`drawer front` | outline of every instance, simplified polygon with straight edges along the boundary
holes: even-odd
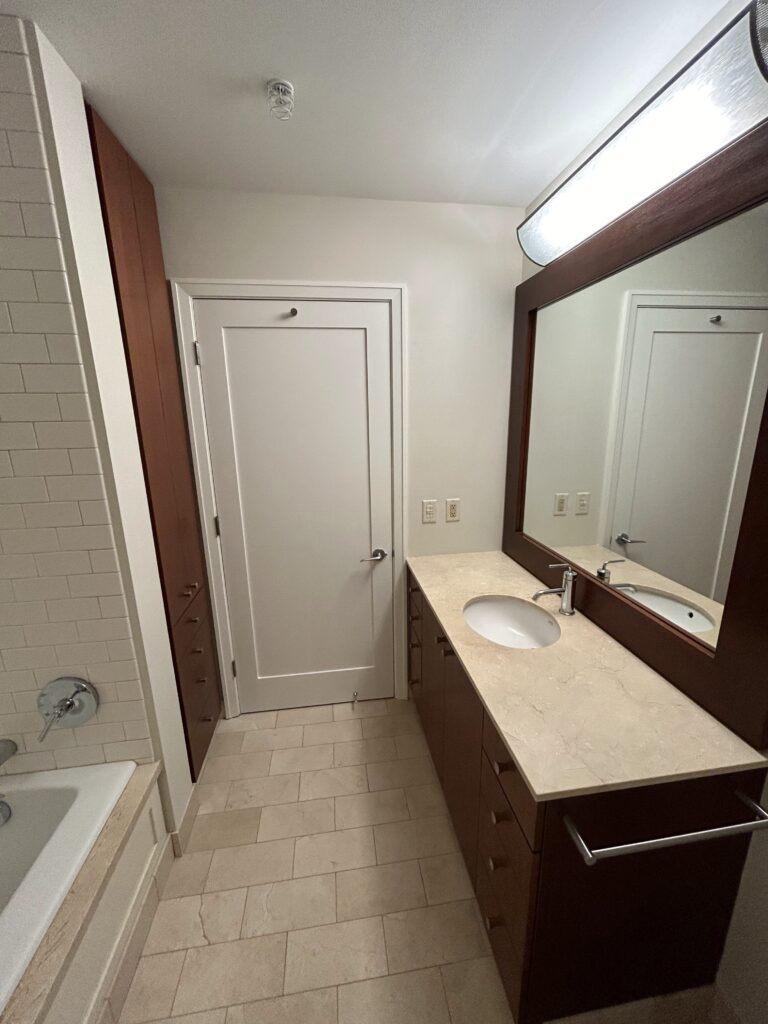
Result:
[[[489,877],[485,863],[482,858],[478,864],[477,881],[477,898],[484,924],[514,1018],[518,1021],[524,980],[525,962],[522,954],[515,944],[505,922],[505,916],[503,903]]]
[[[421,683],[422,673],[422,644],[412,631],[408,643],[408,681],[410,685],[414,686]]]
[[[493,895],[494,902],[515,945],[522,955],[531,933],[538,880],[539,857],[532,853],[519,827],[507,809],[507,818],[499,818],[483,796],[479,808],[480,819],[478,851],[478,879],[483,878],[483,887]]]
[[[179,692],[194,778],[198,775],[220,713],[220,691],[218,663],[212,619],[207,593],[204,589],[195,599],[175,627],[173,633],[173,642]]]
[[[423,630],[422,626],[424,599],[420,589],[409,571],[408,576],[408,607],[409,639],[421,640],[423,636]]]
[[[486,713],[483,732],[483,747],[490,766],[532,850],[539,850],[541,846],[544,813],[542,805],[537,804],[490,718]]]

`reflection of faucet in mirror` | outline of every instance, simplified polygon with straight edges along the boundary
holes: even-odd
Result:
[[[626,562],[626,559],[615,559],[611,560],[608,560],[603,563],[601,567],[596,570],[596,574],[597,578],[609,585],[611,578],[611,570],[607,568],[609,565],[622,563]]]

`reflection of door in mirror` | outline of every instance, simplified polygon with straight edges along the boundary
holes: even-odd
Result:
[[[768,331],[768,309],[728,308],[722,305],[692,307],[693,297],[680,299],[690,308],[674,308],[670,296],[646,296],[630,301],[624,376],[612,488],[614,501],[607,547],[720,603],[724,602],[768,380],[768,345],[760,343]],[[635,544],[616,540],[628,534]],[[741,306],[751,299],[732,299]]]

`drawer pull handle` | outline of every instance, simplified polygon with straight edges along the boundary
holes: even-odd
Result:
[[[420,643],[411,641],[408,645],[410,650],[418,649],[422,648]]]
[[[448,647],[442,650],[442,654],[444,658],[456,656],[455,652],[452,648]]]
[[[418,586],[413,585],[408,587],[408,592],[413,594],[418,593],[419,593],[419,589]]]
[[[208,678],[206,677],[202,677],[197,679],[194,681],[198,684],[206,684],[208,680]]]
[[[193,582],[186,585],[188,589],[194,590],[198,588],[199,587],[199,583],[197,582]]]
[[[187,620],[189,623],[196,624],[200,622],[200,618],[199,616],[197,617],[191,617]]]
[[[495,858],[492,856],[488,856],[488,868],[492,873],[499,869],[504,867],[506,863],[505,859],[501,858]]]
[[[192,653],[195,654],[203,654],[204,652],[204,648],[202,647],[197,647],[193,649],[192,648]]]
[[[493,762],[493,771],[497,777],[511,770],[513,766],[511,761],[503,762],[495,760]]]
[[[484,922],[486,930],[490,931],[501,926],[503,922],[500,918],[488,915],[484,917]]]
[[[413,622],[420,621],[421,617],[421,616],[415,613],[408,616],[409,622]]]
[[[614,846],[591,849],[581,834],[570,816],[566,815],[563,821],[580,854],[588,866],[592,866],[600,860],[658,849],[677,846],[712,839],[747,834],[768,828],[768,811],[742,792],[736,791],[735,796],[756,815],[756,820],[642,841]]]
[[[184,589],[186,590],[182,591],[182,596],[188,597],[191,596],[194,591],[191,589]]]
[[[213,717],[211,716],[204,716],[200,718],[200,722],[205,723],[209,723],[213,721]]]
[[[509,812],[502,812],[490,811],[490,821],[493,826],[497,826],[500,822],[511,821],[511,816]]]
[[[435,637],[435,643],[438,645],[448,643],[448,639],[446,635],[440,634]]]

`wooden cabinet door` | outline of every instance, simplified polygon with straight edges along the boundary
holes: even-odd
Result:
[[[442,782],[444,762],[445,697],[444,683],[445,667],[444,651],[448,649],[439,623],[428,604],[424,600],[422,615],[422,679],[420,709],[424,731],[438,775]]]
[[[443,785],[448,806],[459,842],[471,879],[475,883],[478,840],[478,815],[480,792],[483,723],[484,715],[482,704],[455,654],[444,658],[444,701],[445,711]]]

